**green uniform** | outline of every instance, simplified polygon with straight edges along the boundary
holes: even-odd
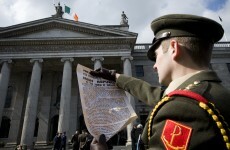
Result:
[[[222,126],[217,127],[217,122],[212,119],[213,116],[199,106],[199,102],[191,98],[184,96],[172,96],[169,101],[163,103],[157,108],[154,116],[153,116],[150,133],[150,140],[148,140],[148,124],[149,118],[147,119],[142,139],[146,145],[147,144],[149,149],[222,149],[226,149],[226,143],[223,139],[224,134],[230,141],[229,130],[225,131],[228,133],[219,133],[223,130]],[[230,92],[220,84],[220,80],[214,71],[204,71],[194,75],[181,84],[177,89],[189,90],[199,94],[206,98],[208,101],[214,104],[214,112],[217,108],[227,124],[230,124]],[[127,91],[134,96],[148,105],[155,107],[160,100],[163,92],[160,87],[153,87],[149,84],[141,80],[123,75],[121,75],[116,82],[117,86]],[[222,119],[222,118],[217,112],[217,117]]]

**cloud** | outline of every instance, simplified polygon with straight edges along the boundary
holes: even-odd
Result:
[[[230,0],[163,0],[159,1],[147,0],[143,1],[137,0],[70,0],[66,1],[62,0],[60,2],[64,10],[64,4],[70,7],[72,12],[76,12],[79,18],[79,21],[98,25],[119,25],[121,20],[121,14],[123,10],[128,17],[129,23],[129,31],[138,33],[137,43],[150,43],[153,37],[153,33],[150,28],[150,24],[152,20],[162,15],[173,13],[182,13],[198,15],[204,16],[215,20],[221,23],[225,30],[225,35],[230,38],[230,22],[229,18],[230,10]],[[0,27],[8,26],[31,21],[39,19],[44,18],[50,17],[55,14],[55,9],[53,3],[54,2],[57,6],[58,0],[40,0],[39,2],[36,0],[0,0],[0,11],[1,9],[0,18],[1,18]],[[74,20],[72,16],[64,13],[64,18],[70,19]],[[220,22],[218,16],[222,16],[223,22]]]
[[[221,40],[223,41],[227,40],[224,38],[226,37],[229,42],[230,40],[230,21],[229,17],[230,11],[230,1],[228,0],[225,5],[222,9],[218,11],[218,15],[221,16],[222,20],[222,21],[221,23],[225,31],[225,37]]]

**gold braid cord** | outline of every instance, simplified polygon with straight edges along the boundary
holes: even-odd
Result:
[[[223,126],[223,124],[224,123],[227,128],[228,131],[230,131],[230,129],[229,129],[227,124],[224,120],[223,116],[219,114],[215,114],[215,112],[206,104],[202,102],[201,103],[200,101],[199,106],[202,108],[210,115],[216,124],[219,129],[221,134],[222,134],[223,138],[223,139],[226,144],[227,149],[230,150],[230,143],[229,138],[227,134],[226,130]],[[216,111],[216,112],[220,112],[215,108],[214,104],[211,103],[209,104],[213,104],[212,105]],[[219,117],[222,117],[223,121],[224,122],[222,123],[219,119]]]
[[[223,138],[223,139],[226,144],[227,149],[230,150],[230,143],[229,138],[227,134],[226,130],[223,126],[224,123],[225,125],[226,126],[228,131],[230,132],[230,130],[227,124],[224,120],[223,116],[219,114],[219,111],[215,108],[214,104],[210,103],[208,104],[211,104],[215,110],[217,114],[215,114],[215,112],[206,104],[202,102],[199,102],[199,106],[207,112],[212,118],[216,124],[219,129],[221,134],[222,134]],[[165,96],[161,101],[159,101],[152,111],[150,115],[149,121],[148,124],[148,142],[150,141],[151,131],[151,129],[153,118],[156,112],[163,104],[171,99],[169,96]],[[219,117],[221,117],[223,121],[223,124],[219,119]]]
[[[155,107],[154,108],[150,115],[148,125],[148,141],[150,141],[151,131],[151,126],[153,118],[155,114],[155,113],[161,105],[170,100],[170,97],[167,96],[165,97],[159,101]]]

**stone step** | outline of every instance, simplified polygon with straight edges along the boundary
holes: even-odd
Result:
[[[49,145],[45,146],[35,146],[34,150],[50,150],[54,147],[52,145]],[[111,150],[130,150],[132,149],[125,146],[113,146],[113,149]],[[7,147],[0,148],[0,150],[15,150],[15,147],[11,146],[12,147],[9,146]],[[72,146],[70,144],[68,150],[72,150]]]

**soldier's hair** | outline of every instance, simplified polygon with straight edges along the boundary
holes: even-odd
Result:
[[[167,51],[169,47],[170,41],[173,39],[179,42],[182,49],[183,50],[184,50],[189,54],[191,58],[194,62],[196,64],[203,67],[209,67],[210,62],[212,53],[213,46],[214,44],[208,41],[195,37],[172,37],[174,38],[167,39],[162,41],[162,47],[163,51]]]

